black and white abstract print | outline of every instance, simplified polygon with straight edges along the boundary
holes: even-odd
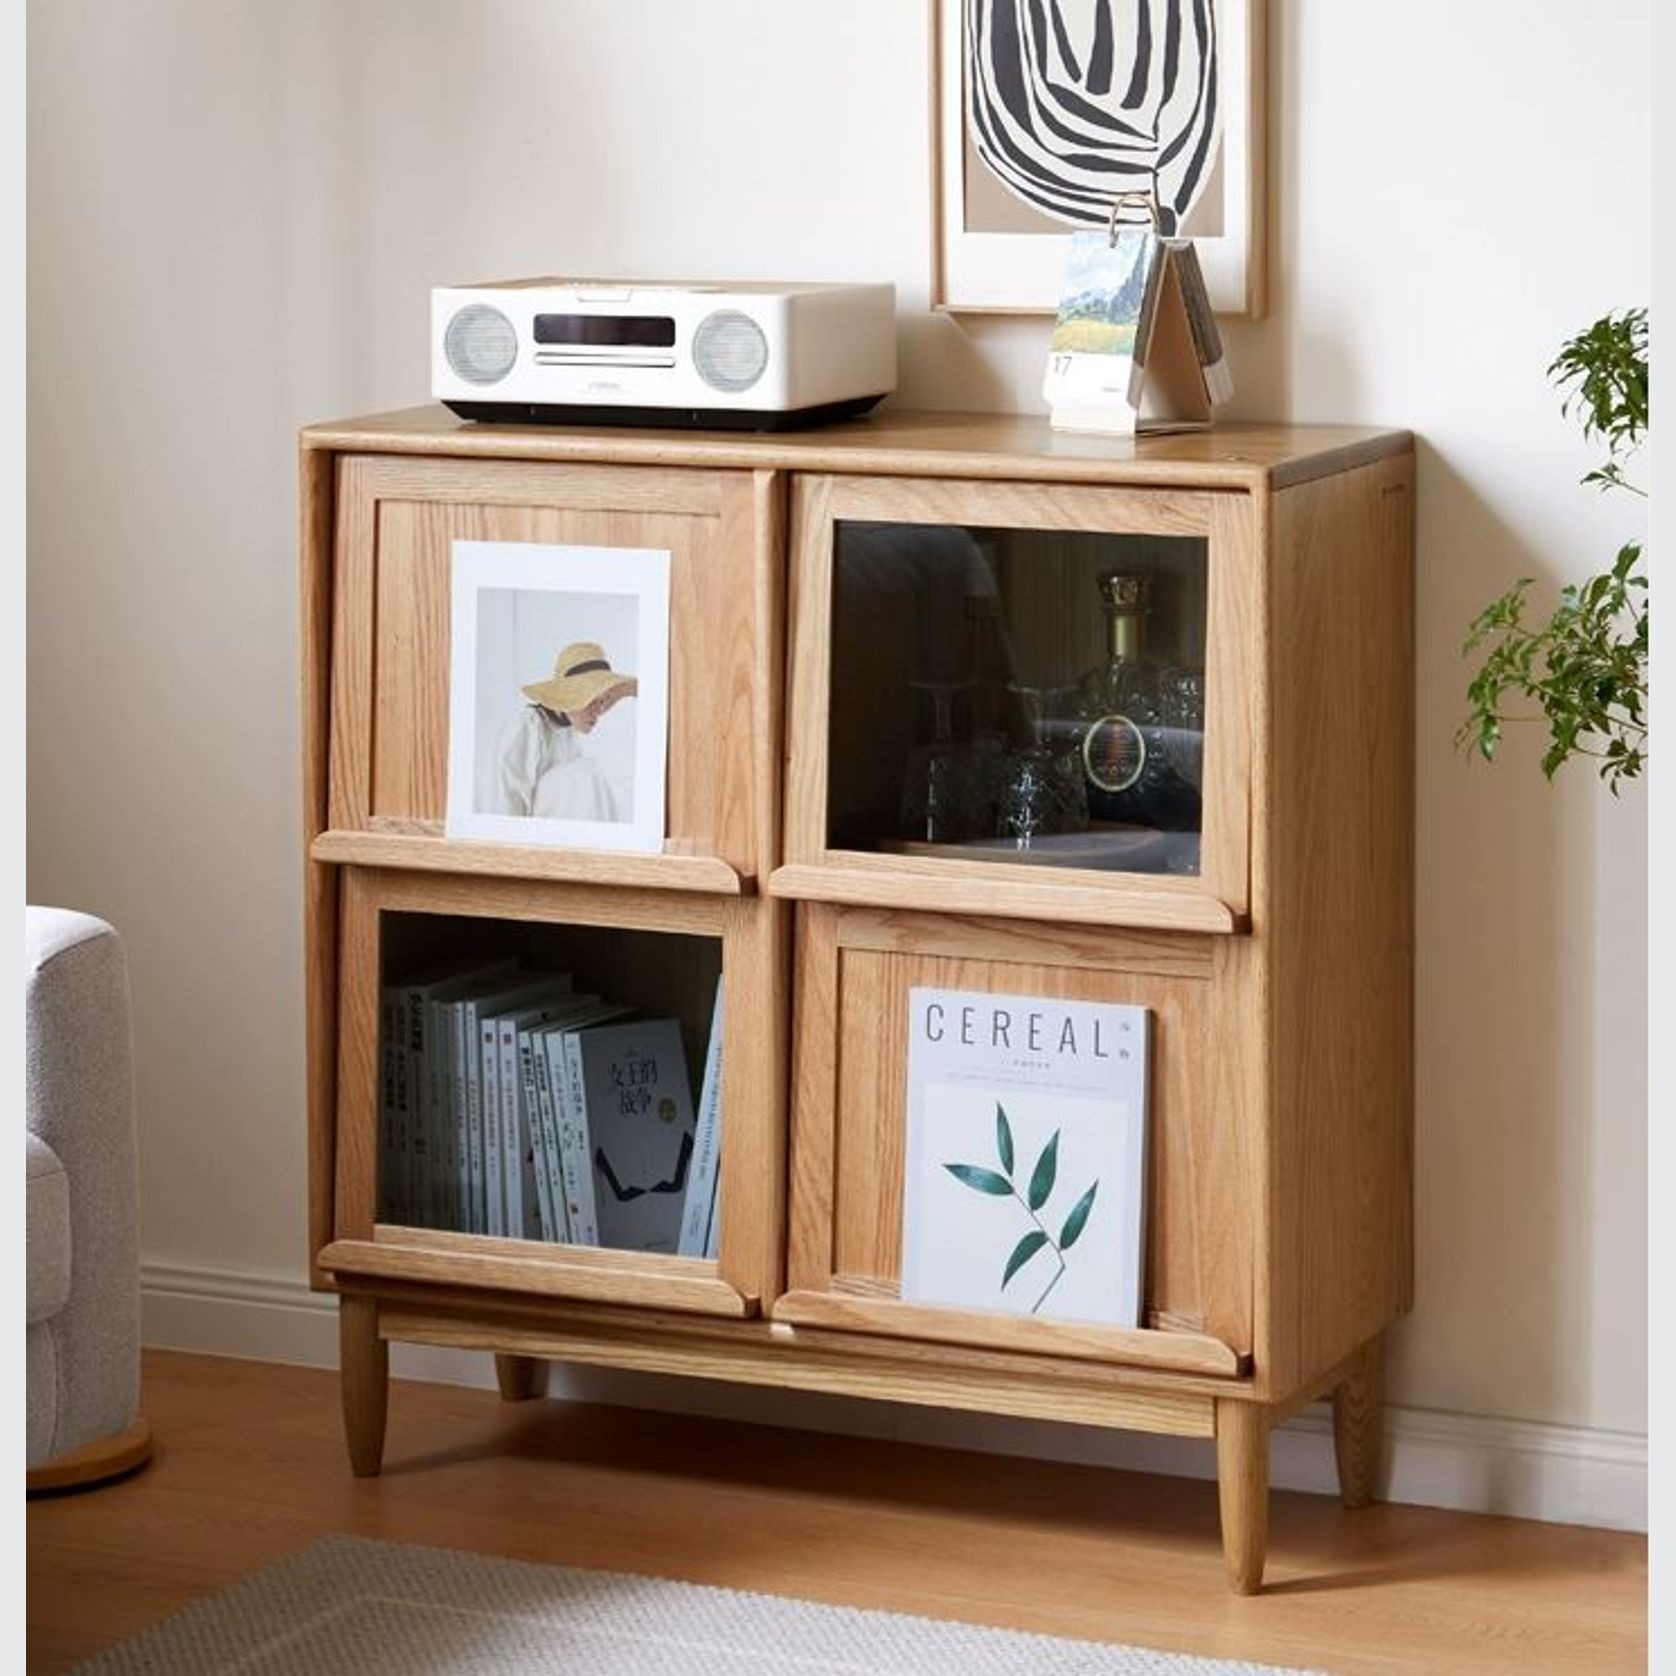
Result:
[[[1218,140],[1217,0],[966,0],[967,94],[970,135],[980,158],[1015,195],[1059,222],[1103,225],[1120,193],[1140,190],[1155,194],[1161,232],[1175,234],[1214,170]]]

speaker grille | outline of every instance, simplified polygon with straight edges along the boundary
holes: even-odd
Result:
[[[768,343],[760,326],[747,315],[737,311],[723,310],[708,315],[699,325],[693,343],[694,364],[701,378],[711,387],[727,393],[743,393],[759,381],[768,363]]]
[[[516,332],[510,320],[499,310],[484,304],[473,304],[461,309],[449,322],[445,332],[444,349],[448,365],[462,379],[477,386],[498,383],[514,366],[518,349]]]

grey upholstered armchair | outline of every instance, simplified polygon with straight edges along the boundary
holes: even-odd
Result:
[[[149,1434],[136,1419],[139,1395],[138,1196],[127,974],[122,945],[109,924],[85,914],[30,906],[26,931],[27,1273],[27,1461],[31,1489],[89,1482],[141,1464],[149,1454]]]

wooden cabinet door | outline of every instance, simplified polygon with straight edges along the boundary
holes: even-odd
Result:
[[[329,1183],[319,1184],[331,1203],[331,1239],[317,1254],[318,1268],[334,1276],[453,1288],[478,1295],[487,1308],[564,1299],[739,1317],[754,1315],[778,1288],[782,1265],[785,1138],[786,908],[772,901],[348,867],[342,875],[336,1083]],[[435,969],[440,958],[453,970],[508,957],[574,973],[576,990],[631,1004],[650,1017],[676,1016],[685,1036],[695,1109],[719,972],[725,999],[718,1199],[719,1248],[714,1257],[691,1257],[478,1234],[455,1227],[395,1225],[380,1220],[379,1176],[388,1159],[382,1132],[386,1037],[382,995],[404,953]]]
[[[1248,939],[1029,925],[1009,920],[805,904],[798,908],[791,1195],[787,1287],[773,1314],[791,1322],[995,1349],[1013,1349],[1226,1376],[1244,1371],[1253,1348],[1253,1294],[1260,1173],[1249,1090],[1257,1058],[1254,1035],[1241,1026],[1234,998],[1248,975],[1236,969],[1253,946]],[[929,1306],[901,1299],[909,990],[917,986],[1139,1004],[1152,1013],[1143,1325],[1128,1329]]]
[[[780,655],[779,479],[774,473],[408,457],[346,456],[338,461],[327,835],[315,842],[316,859],[492,872],[550,874],[736,892],[773,863],[777,841]],[[513,845],[439,846],[447,794],[450,669],[450,571],[452,543],[460,540],[668,550],[670,557],[670,653],[665,866],[593,853],[581,864],[561,850],[518,852]]]
[[[1262,551],[1250,495],[1188,488],[1135,490],[931,479],[799,476],[793,491],[788,770],[782,866],[771,888],[791,898],[1009,915],[1041,920],[1222,932],[1244,929],[1250,909],[1250,835],[1261,645]],[[1072,811],[1050,811],[1042,832],[1021,843],[1017,776],[1032,725],[1089,799],[1090,827],[1074,831]],[[931,818],[923,785],[928,747],[942,738],[973,754],[979,766],[961,770],[979,789]],[[1120,703],[1101,696],[1119,617],[1134,636],[1150,696]],[[1109,609],[1108,575],[1134,584],[1139,602],[1128,613]]]

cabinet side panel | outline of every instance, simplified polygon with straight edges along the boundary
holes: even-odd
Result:
[[[369,1240],[373,1237],[378,1175],[377,1141],[380,965],[379,903],[376,893],[377,875],[358,868],[341,872],[341,916],[334,1159],[333,1239]]]
[[[818,1289],[829,1282],[833,1264],[834,1110],[838,1072],[838,909],[822,904],[800,904],[795,907],[790,1164],[787,1264],[788,1290]]]
[[[762,898],[746,898],[728,905],[732,928],[727,955],[727,1056],[723,1065],[724,1113],[721,1146],[719,1274],[743,1297],[766,1306],[781,1292],[785,1255],[791,932],[791,905]]]
[[[1335,1363],[1409,1307],[1412,1293],[1413,780],[1414,732],[1412,455],[1284,490],[1273,502],[1271,731],[1267,910],[1261,930],[1269,943],[1273,1041],[1271,1076],[1271,1378],[1276,1389],[1303,1382]]]
[[[338,869],[308,859],[310,845],[328,823],[331,625],[332,621],[335,455],[304,447],[299,453],[302,746],[306,1072],[309,1195],[308,1222],[311,1283],[320,1288],[327,1280],[314,1264],[315,1255],[331,1239],[335,1087],[336,946]]]

